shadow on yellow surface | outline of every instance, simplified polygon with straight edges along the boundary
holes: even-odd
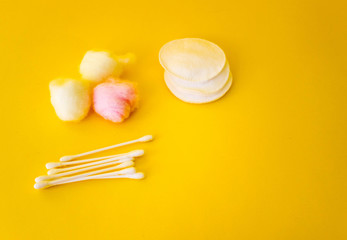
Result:
[[[346,3],[342,1],[136,1],[11,1],[5,0],[0,3],[0,16],[1,136],[2,169],[1,180],[1,239],[250,239],[332,239],[347,239],[346,225],[347,91],[346,75],[347,35]],[[93,112],[79,124],[61,122],[55,115],[49,100],[48,81],[60,76],[78,78],[78,67],[84,53],[93,48],[107,49],[117,53],[134,52],[140,61],[125,75],[129,80],[138,82],[141,95],[140,108],[123,124],[114,124],[103,120]],[[163,80],[163,71],[158,62],[158,50],[167,41],[183,37],[201,37],[216,43],[224,49],[230,62],[234,83],[229,93],[219,101],[204,105],[192,105],[181,102],[168,91]],[[137,162],[137,167],[148,176],[143,181],[125,180],[104,180],[76,183],[40,191],[33,190],[34,178],[45,172],[44,163],[57,160],[62,155],[82,152],[139,137],[146,134],[155,134],[156,141],[108,152],[115,153],[137,148],[144,148],[147,154]]]

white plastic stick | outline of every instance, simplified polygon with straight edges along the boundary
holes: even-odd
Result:
[[[129,161],[129,158],[126,158],[120,159],[117,157],[113,158],[111,158],[94,162],[92,162],[84,164],[79,165],[75,165],[71,167],[57,168],[50,169],[47,173],[48,175],[52,175],[64,172],[71,171],[76,169],[80,169],[85,168],[91,166],[97,165],[109,162],[113,162],[114,164]]]
[[[135,143],[140,142],[147,142],[152,140],[154,136],[150,135],[146,135],[138,139],[114,145],[106,147],[91,151],[79,154],[73,155],[64,156],[60,158],[60,161],[64,162],[72,160],[76,158],[77,158],[88,155],[103,151],[119,147]]]
[[[79,179],[69,180],[68,180],[63,183],[67,183],[81,181],[93,179],[107,179],[120,178],[124,178],[125,174],[127,177],[128,178],[138,179],[142,179],[144,178],[144,174],[139,172],[137,173],[136,174],[134,168],[128,168],[115,172],[107,173],[105,174],[101,174],[90,176],[78,178]],[[124,170],[126,171],[123,171]],[[120,172],[122,173],[119,173]]]
[[[90,179],[117,178],[122,178],[120,177],[127,178],[140,178],[141,176],[141,175],[137,175],[133,176],[135,172],[135,168],[131,167],[131,168],[122,169],[122,170],[114,172],[112,172],[113,175],[106,176],[102,176],[103,174],[99,175],[94,175],[89,177],[89,175],[83,174],[77,176],[64,178],[50,181],[43,181],[39,182],[34,185],[34,188],[37,189],[45,188],[57,185],[64,184],[72,182],[81,181]],[[113,170],[110,167],[109,170]],[[142,174],[142,178],[143,178],[143,174]],[[97,170],[95,173],[96,174]]]
[[[118,164],[116,163],[118,162],[110,162],[102,164],[89,167],[81,169],[78,169],[71,171],[55,174],[46,176],[40,176],[35,179],[36,182],[45,181],[61,177],[69,175],[72,175],[77,173],[84,172],[99,168],[103,168],[112,165],[117,164],[116,169],[118,168],[122,168],[127,167],[134,164],[133,159],[134,158],[127,158],[128,161]]]
[[[51,162],[46,164],[46,168],[49,169],[66,166],[73,165],[90,162],[117,157],[120,159],[126,158],[129,157],[138,157],[143,155],[145,150],[139,149],[137,150],[136,150],[126,153],[119,154],[106,156],[102,157],[92,158],[88,159],[78,160],[66,162]]]
[[[126,178],[136,179],[142,179],[144,178],[144,174],[141,172],[137,172],[137,173],[126,175],[111,176],[99,178],[92,178],[95,179],[108,179],[121,178],[125,178],[124,176],[126,176]]]

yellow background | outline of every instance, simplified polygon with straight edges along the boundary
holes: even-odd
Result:
[[[0,239],[251,239],[340,240],[347,238],[347,162],[347,44],[346,1],[269,1],[244,0],[240,1],[191,1],[185,0],[167,1],[117,1],[113,0],[83,1],[62,0],[42,1],[24,1],[2,0],[0,4],[1,164]],[[118,53],[135,52],[139,62],[124,76],[130,80],[138,82],[141,94],[141,107],[123,124],[113,124],[102,119],[93,112],[79,124],[61,122],[55,115],[49,99],[48,82],[59,76],[79,78],[78,67],[85,52],[92,48],[105,49]],[[185,37],[200,37],[215,42],[225,50],[234,76],[233,86],[225,97],[213,104],[193,105],[181,102],[168,91],[163,80],[163,70],[158,62],[158,51],[163,44],[171,40]],[[137,148],[144,148],[147,154],[137,161],[137,167],[147,175],[146,180],[105,180],[76,183],[38,191],[33,188],[34,178],[45,173],[45,163],[55,161],[62,155],[78,153],[136,138],[146,134],[155,134],[156,141],[107,152],[111,154]]]

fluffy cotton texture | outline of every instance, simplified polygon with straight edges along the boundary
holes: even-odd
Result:
[[[159,57],[160,62],[164,69],[170,73],[188,81],[197,82],[203,82],[213,78],[222,71],[226,63],[226,56],[222,49],[215,44],[204,39],[192,38],[185,38],[171,41],[165,44],[160,50]]]
[[[88,80],[93,82],[97,82],[101,81],[105,78],[113,74],[117,64],[116,60],[112,58],[108,52],[100,51],[88,51],[84,56],[80,65],[80,72],[82,76],[83,79]]]
[[[137,89],[135,84],[130,82],[111,79],[110,78],[107,82],[99,84],[94,88],[93,93],[93,107],[95,112],[107,120],[117,123],[121,122],[128,118],[131,112],[135,110],[138,105],[138,94]]]
[[[57,115],[61,120],[66,121],[77,121],[81,120],[86,117],[89,111],[91,104],[91,100],[89,90],[89,85],[85,82],[72,79],[57,79],[50,82],[49,86],[51,98],[51,102],[54,108]]]
[[[116,77],[120,76],[124,70],[125,66],[134,62],[135,60],[135,55],[131,53],[124,54],[126,55],[113,56],[109,53],[104,51],[88,51],[83,58],[80,67],[80,72],[83,79],[88,80],[94,82],[99,82],[111,76]]]

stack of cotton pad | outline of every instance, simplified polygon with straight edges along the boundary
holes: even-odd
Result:
[[[195,38],[186,38],[184,39],[180,39],[169,42],[162,47],[159,54],[159,59],[161,64],[165,70],[164,77],[166,84],[172,93],[178,98],[185,102],[194,103],[205,103],[214,101],[220,98],[229,90],[232,83],[232,77],[225,54],[222,49],[215,44],[206,40]]]

